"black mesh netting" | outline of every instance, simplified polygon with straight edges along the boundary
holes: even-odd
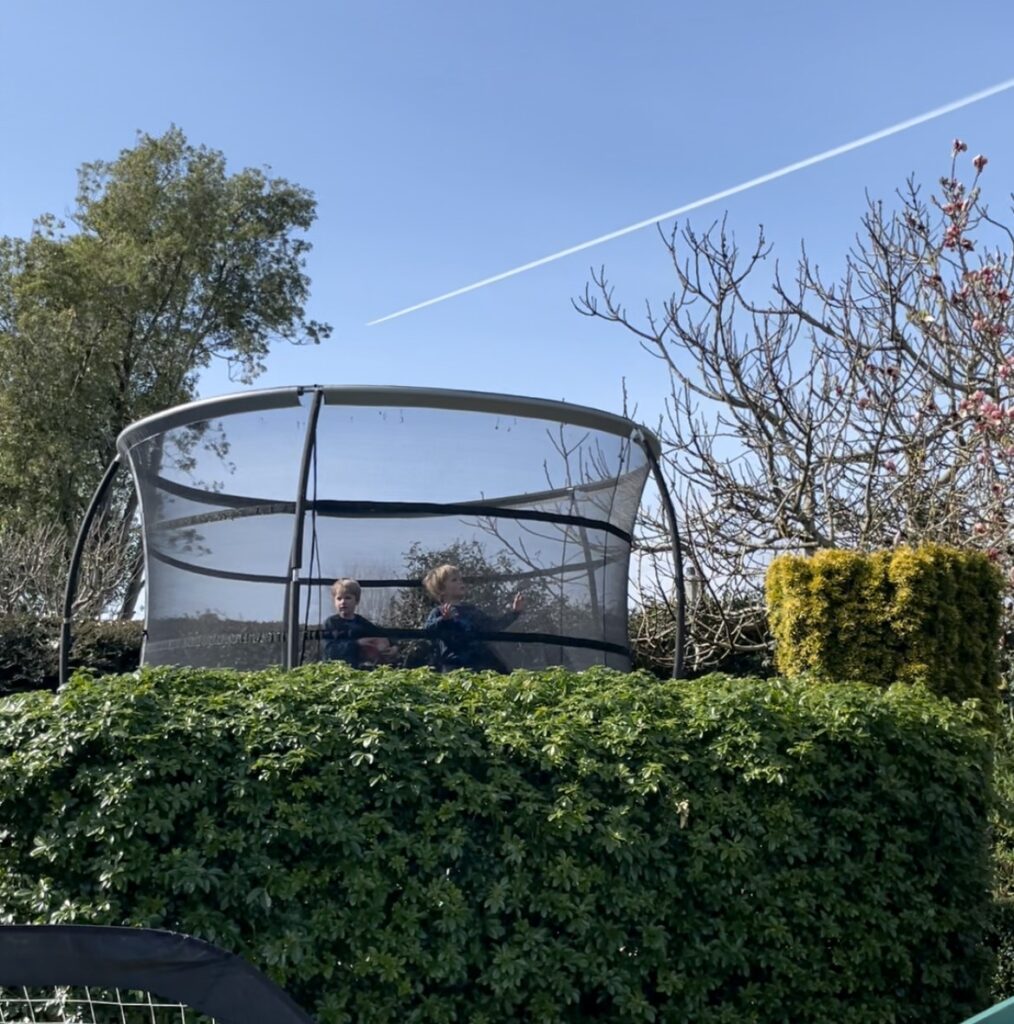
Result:
[[[427,570],[446,563],[460,567],[466,593],[458,600],[475,611],[476,642],[503,668],[601,664],[627,669],[627,597],[630,536],[649,465],[641,428],[619,417],[558,403],[440,391],[324,388],[275,390],[198,403],[142,422],[124,432],[120,441],[138,483],[145,536],[147,587],[145,662],[253,668],[285,663],[287,583],[297,588],[298,661],[320,660],[328,652],[328,618],[335,614],[329,586],[338,576],[358,579],[363,593],[357,611],[398,648],[389,658],[400,664],[439,663],[444,649],[429,619],[436,603],[419,585]],[[303,452],[307,453],[301,544],[294,548]],[[515,594],[522,593],[525,607],[518,617],[508,614]]]

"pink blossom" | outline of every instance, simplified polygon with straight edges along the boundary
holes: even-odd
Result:
[[[988,158],[980,153],[973,160],[973,166],[978,173],[981,173],[988,162]]]
[[[965,152],[968,148],[965,142],[955,137],[952,144],[952,154],[956,156],[960,153]]]
[[[964,214],[970,209],[970,203],[966,200],[955,199],[941,207],[942,212],[947,216],[954,217]]]

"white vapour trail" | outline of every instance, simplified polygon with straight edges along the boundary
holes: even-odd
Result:
[[[374,326],[501,281],[666,220],[689,212],[839,156],[915,127],[1013,88],[1014,77],[990,87],[844,144],[803,159],[713,194],[519,266],[370,321],[365,326]]]

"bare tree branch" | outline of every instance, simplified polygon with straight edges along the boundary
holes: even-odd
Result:
[[[1006,565],[1014,563],[1014,493],[1008,488],[1014,455],[1014,259],[1014,228],[990,216],[980,194],[984,158],[976,158],[970,186],[958,180],[958,162],[965,145],[955,142],[950,171],[929,201],[911,180],[898,192],[896,209],[871,199],[838,281],[828,282],[803,248],[791,280],[776,266],[767,281],[761,276],[771,251],[762,229],[750,251],[741,251],[723,219],[701,234],[686,226],[661,236],[674,276],[673,291],[662,303],[646,302],[642,319],[631,318],[600,267],[574,305],[581,314],[621,325],[670,375],[663,436],[665,466],[691,561],[708,585],[690,609],[691,666],[699,669],[733,654],[764,649],[762,574],[776,553],[836,547],[872,549],[900,542],[932,541],[981,548]],[[673,592],[665,568],[668,544],[663,521],[648,513],[639,526],[641,605],[665,609]],[[656,643],[673,623],[648,613],[638,621],[644,642]]]

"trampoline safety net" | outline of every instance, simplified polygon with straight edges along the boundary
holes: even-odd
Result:
[[[649,467],[654,437],[622,417],[561,403],[473,393],[401,388],[286,388],[197,402],[142,421],[123,432],[118,445],[135,478],[143,523],[147,586],[145,663],[258,668],[287,663],[287,607],[295,627],[293,664],[325,658],[328,618],[335,614],[330,587],[335,578],[356,578],[363,589],[358,613],[387,633],[402,665],[433,663],[439,645],[425,625],[436,603],[420,584],[427,571],[444,563],[460,567],[467,603],[485,614],[482,641],[504,668],[604,665],[627,670],[627,591],[632,528]],[[525,599],[521,616],[506,615],[517,592]]]

